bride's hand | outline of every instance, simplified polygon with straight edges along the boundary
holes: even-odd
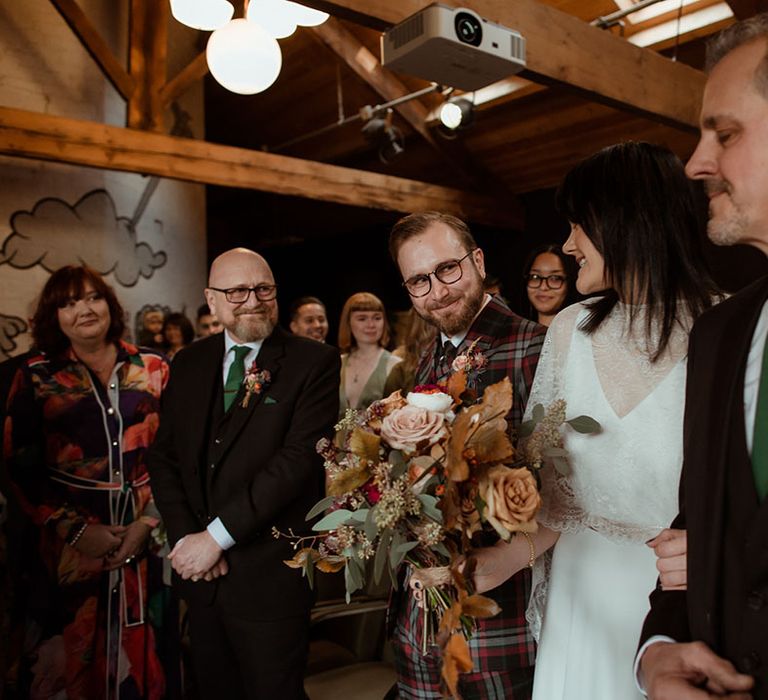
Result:
[[[656,566],[658,571],[662,590],[687,590],[687,530],[669,529],[661,530],[661,533],[646,543],[649,547],[653,548],[657,558]]]
[[[494,546],[474,549],[469,556],[465,570],[472,572],[475,589],[476,593],[483,593],[501,585],[522,567],[513,568],[515,563],[511,561],[512,553],[510,544],[499,540]]]

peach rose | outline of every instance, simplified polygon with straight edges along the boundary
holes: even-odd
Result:
[[[443,414],[430,411],[426,409],[410,405],[407,405],[394,411],[385,417],[382,422],[381,435],[393,449],[399,449],[406,453],[413,453],[420,443],[434,444],[446,434],[445,421]]]
[[[512,532],[521,531],[532,532],[536,530],[535,516],[541,504],[541,500],[535,479],[527,468],[512,468],[504,466],[496,466],[489,470],[481,486],[481,495],[486,503],[485,517],[503,539],[508,540]]]

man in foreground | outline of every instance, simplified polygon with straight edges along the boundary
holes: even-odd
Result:
[[[639,677],[650,698],[682,700],[711,697],[768,698],[768,506],[764,500],[768,489],[768,356],[765,352],[768,323],[768,279],[764,277],[701,316],[690,335],[680,513],[672,527],[687,529],[687,590],[654,591],[641,638]],[[687,166],[688,177],[703,181],[710,201],[708,235],[717,245],[750,244],[768,255],[768,14],[762,14],[728,27],[709,47],[708,62],[710,69],[701,112],[701,139]]]

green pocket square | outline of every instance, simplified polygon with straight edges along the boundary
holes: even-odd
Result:
[[[266,396],[264,400],[264,404],[266,405],[270,404],[274,404],[278,403],[276,399],[270,396]]]

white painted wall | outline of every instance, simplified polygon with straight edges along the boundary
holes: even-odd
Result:
[[[29,334],[12,337],[14,324],[5,317],[27,318],[49,273],[41,265],[78,264],[80,260],[107,265],[113,259],[123,272],[105,275],[132,318],[144,304],[158,304],[185,311],[193,322],[196,308],[203,302],[202,290],[206,277],[205,199],[203,186],[162,179],[134,228],[135,240],[131,244],[128,223],[133,217],[150,178],[139,175],[0,156],[0,246],[4,246],[0,267],[0,358],[28,349]],[[125,127],[125,102],[112,87],[48,0],[26,0],[0,3],[0,105]],[[79,0],[79,4],[122,62],[127,58],[128,2],[124,0]],[[173,77],[199,50],[196,44],[200,34],[171,20],[169,30],[169,77]],[[191,127],[198,138],[204,133],[202,82],[183,95],[178,102],[192,118]],[[159,263],[165,253],[165,263],[159,267],[145,266],[144,274],[131,274],[131,255],[136,255],[135,244],[146,244],[138,251],[146,256],[148,245]],[[86,205],[73,210],[77,202],[96,190],[106,190],[116,209],[112,214],[103,195],[90,195]],[[27,270],[13,267],[26,256]],[[59,200],[40,207],[41,199]],[[6,260],[15,251],[11,264]]]

